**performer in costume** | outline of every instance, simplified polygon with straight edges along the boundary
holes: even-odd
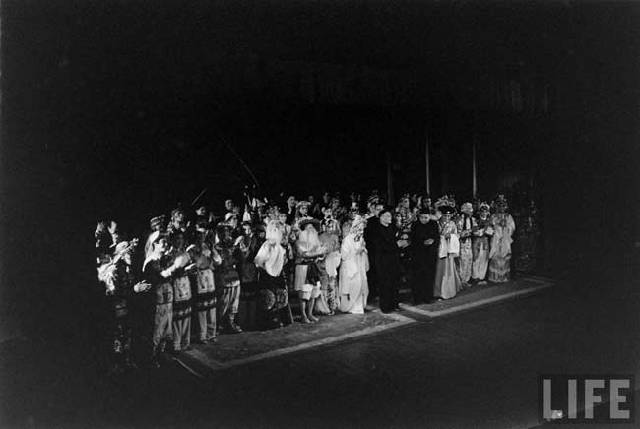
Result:
[[[219,287],[218,300],[218,315],[224,326],[230,333],[239,333],[243,331],[236,323],[236,316],[238,312],[240,292],[241,292],[240,280],[238,272],[238,267],[240,259],[240,250],[239,245],[243,238],[238,236],[234,241],[232,234],[231,227],[228,225],[219,225],[218,232],[219,241],[215,248],[222,258],[222,263],[215,273],[216,283]]]
[[[459,272],[463,287],[468,287],[471,278],[473,261],[472,238],[472,234],[476,227],[475,219],[472,217],[473,213],[473,206],[469,201],[461,205],[461,213],[457,220],[457,228],[459,236],[460,245],[459,262]]]
[[[437,205],[438,209],[441,214],[439,225],[440,240],[434,287],[434,297],[442,299],[448,299],[453,298],[462,287],[458,271],[456,268],[455,259],[459,252],[459,241],[456,224],[452,219],[454,208],[451,202],[444,201]]]
[[[148,250],[143,267],[144,278],[152,286],[148,293],[153,303],[152,355],[152,362],[155,366],[159,365],[158,357],[165,349],[166,343],[172,339],[172,322],[173,288],[171,280],[172,274],[179,269],[177,265],[171,264],[166,254],[168,246],[165,234],[155,230],[149,237],[145,246]]]
[[[136,368],[132,358],[132,326],[130,318],[130,299],[133,293],[146,292],[151,286],[148,282],[142,281],[136,283],[131,268],[132,263],[131,255],[137,244],[138,240],[134,238],[131,242],[123,241],[116,245],[112,261],[111,260],[98,268],[99,279],[106,285],[106,295],[110,312],[111,325],[109,335],[109,350],[107,358],[110,374],[119,374],[128,369]]]
[[[207,240],[208,232],[206,228],[206,221],[202,220],[196,224],[196,230],[195,243],[186,248],[193,262],[194,261],[196,270],[191,279],[193,291],[193,303],[195,315],[195,319],[198,330],[198,339],[200,343],[211,342],[215,342],[217,335],[215,280],[213,272],[214,266],[221,265],[222,259],[215,249],[211,247]]]
[[[186,221],[184,211],[180,208],[176,208],[171,211],[171,216],[170,223],[167,228],[167,232],[172,235],[174,232],[178,232],[187,233],[187,228]]]
[[[189,278],[189,274],[194,272],[195,266],[191,261],[190,257],[185,248],[186,244],[184,233],[178,229],[174,229],[170,236],[170,240],[172,247],[168,253],[171,262],[176,268],[172,276],[173,293],[172,320],[173,351],[178,352],[188,349],[190,345],[191,325],[191,286]]]
[[[310,204],[306,201],[299,201],[296,206],[296,211],[292,226],[293,233],[296,241],[301,231],[300,224],[301,221],[312,218],[309,214],[309,208]]]
[[[256,311],[256,297],[258,285],[258,270],[254,263],[254,259],[257,253],[261,243],[259,242],[258,237],[255,233],[253,225],[247,221],[242,222],[242,239],[239,244],[240,253],[239,255],[241,291],[241,301],[245,304],[242,308],[243,310],[240,315],[245,323],[250,325],[254,322],[254,318]]]
[[[418,212],[418,221],[414,226],[411,233],[411,249],[413,257],[413,261],[412,279],[411,279],[414,303],[417,304],[428,302],[432,299],[433,295],[435,276],[435,269],[438,258],[439,243],[440,239],[439,226],[435,216],[435,210],[424,209]]]
[[[356,314],[364,314],[364,310],[367,304],[368,291],[367,274],[369,266],[366,244],[363,236],[366,222],[363,217],[357,215],[351,222],[348,232],[343,240],[340,254],[342,261],[340,268],[340,284],[339,288],[340,298],[340,311]]]
[[[325,217],[321,225],[322,232],[319,236],[319,240],[326,250],[324,257],[318,260],[317,265],[320,273],[321,293],[316,302],[315,309],[319,314],[326,315],[333,315],[338,305],[337,288],[337,279],[338,273],[337,269],[341,262],[340,251],[340,247],[339,226],[337,221],[331,217],[331,208],[323,210]]]
[[[318,236],[318,231],[320,228],[320,222],[313,218],[300,220],[298,226],[301,232],[296,242],[295,279],[295,289],[298,293],[300,300],[302,323],[309,323],[320,320],[313,315],[313,310],[315,305],[315,301],[320,294],[320,280],[319,271],[316,264],[317,260],[325,255],[326,249],[321,243]]]
[[[280,327],[293,323],[293,318],[288,299],[288,291],[283,274],[288,253],[282,244],[283,236],[283,227],[278,221],[273,220],[267,225],[265,235],[266,240],[261,246],[256,255],[254,261],[259,271],[259,288],[257,300],[257,313],[258,325],[260,329],[267,329],[275,327]]]
[[[485,279],[487,272],[489,257],[489,243],[490,239],[493,234],[493,230],[489,216],[490,212],[490,207],[485,201],[479,204],[478,217],[476,221],[476,227],[473,233],[473,258],[472,279],[482,285],[487,284]]]
[[[491,244],[489,256],[488,280],[492,282],[506,282],[510,280],[511,245],[512,241],[512,236],[515,230],[515,223],[511,215],[506,212],[508,208],[507,200],[504,195],[500,194],[493,203],[495,212],[491,217],[491,223],[494,233],[491,240]]]

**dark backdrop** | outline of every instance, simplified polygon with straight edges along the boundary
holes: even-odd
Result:
[[[433,194],[451,190],[462,198],[471,194],[471,141],[478,141],[480,195],[490,199],[495,192],[523,185],[538,199],[543,214],[547,265],[552,268],[566,268],[568,257],[627,251],[638,238],[638,191],[639,26],[640,8],[635,2],[532,2],[528,3],[377,1],[59,1],[2,1],[2,299],[4,319],[31,331],[73,332],[76,316],[86,310],[87,291],[93,287],[93,231],[97,217],[116,217],[129,229],[179,202],[186,204],[206,186],[208,204],[219,206],[225,196],[235,195],[251,180],[225,146],[230,145],[251,166],[265,192],[286,191],[301,196],[326,190],[386,190],[386,156],[394,163],[395,192],[424,190],[423,144],[427,134],[431,145]]]

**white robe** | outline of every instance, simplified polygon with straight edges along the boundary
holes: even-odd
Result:
[[[340,300],[340,311],[358,314],[363,314],[366,306],[369,289],[368,290],[367,273],[369,267],[369,263],[364,239],[355,242],[353,235],[349,234],[343,241],[341,249],[341,256],[342,262],[340,266],[339,288]]]

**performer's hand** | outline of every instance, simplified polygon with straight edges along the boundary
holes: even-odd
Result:
[[[141,281],[134,285],[134,291],[138,293],[147,291],[151,286],[151,284],[146,282],[147,281]]]
[[[424,240],[424,244],[425,246],[429,246],[433,244],[434,243],[434,239],[426,239],[428,240]]]

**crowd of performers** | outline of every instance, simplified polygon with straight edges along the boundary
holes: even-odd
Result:
[[[504,196],[500,194],[490,205],[484,202],[466,202],[458,207],[453,197],[443,196],[433,203],[429,197],[403,196],[397,207],[389,207],[374,191],[361,209],[358,195],[352,193],[350,207],[344,207],[339,197],[325,193],[318,203],[313,197],[300,201],[291,196],[280,204],[257,198],[248,198],[243,210],[231,200],[225,201],[225,215],[219,217],[200,206],[193,214],[180,208],[172,210],[169,219],[164,214],[151,218],[145,241],[123,238],[115,221],[99,221],[96,232],[97,269],[99,282],[104,287],[109,316],[108,330],[109,368],[114,374],[136,367],[135,361],[158,367],[165,352],[177,353],[188,349],[191,343],[216,343],[218,333],[240,333],[247,316],[239,313],[241,298],[253,310],[252,325],[263,330],[282,327],[298,321],[307,324],[319,322],[319,316],[330,316],[337,312],[363,314],[371,298],[378,297],[380,310],[386,313],[398,310],[399,289],[404,283],[410,286],[415,304],[453,298],[461,289],[490,282],[507,282],[510,277],[511,246],[515,225]],[[296,297],[294,312],[289,302],[290,295]]]

